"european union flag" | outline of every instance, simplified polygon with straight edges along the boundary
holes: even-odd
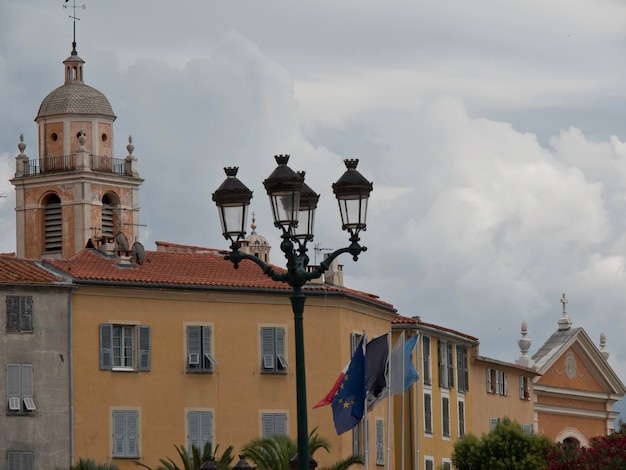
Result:
[[[339,435],[351,429],[357,425],[364,415],[366,388],[365,356],[364,354],[363,338],[359,344],[354,354],[343,379],[333,399],[332,404],[333,418],[336,430]]]

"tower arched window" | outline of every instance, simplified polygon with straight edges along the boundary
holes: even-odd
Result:
[[[102,200],[102,213],[101,217],[102,237],[114,237],[116,232],[119,231],[117,216],[118,214],[118,205],[115,196],[111,194],[105,194]]]
[[[50,195],[45,202],[44,217],[45,252],[60,252],[62,249],[62,220],[61,199],[55,194]]]

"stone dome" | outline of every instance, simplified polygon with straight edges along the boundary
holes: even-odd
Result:
[[[67,114],[100,115],[115,119],[116,117],[108,100],[100,91],[81,82],[74,81],[66,83],[49,93],[42,102],[35,120],[45,117]]]

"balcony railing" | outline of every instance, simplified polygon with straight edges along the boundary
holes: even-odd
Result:
[[[28,176],[64,172],[68,172],[77,170],[77,159],[75,154],[70,155],[56,156],[49,156],[38,159],[29,160],[24,171],[24,176]],[[105,156],[89,155],[89,167],[84,170],[90,170],[94,172],[132,176],[131,164],[124,159],[119,159]]]

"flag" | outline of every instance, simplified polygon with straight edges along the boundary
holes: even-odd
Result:
[[[391,379],[390,392],[392,395],[401,393],[418,380],[418,374],[412,360],[412,354],[417,342],[418,334],[411,336],[408,340],[404,341],[404,331],[401,337],[397,341],[391,356]]]
[[[367,344],[366,353],[367,377],[366,390],[367,388],[367,408],[370,412],[377,403],[385,397],[385,390],[387,386],[387,380],[388,372],[387,368],[389,357],[389,352],[388,333],[373,339]]]
[[[364,337],[360,342],[341,381],[333,398],[332,405],[333,419],[338,436],[339,435],[351,429],[358,424],[364,415],[365,401],[365,391],[366,387],[365,378],[366,369],[365,365],[366,361],[363,347]]]
[[[335,383],[331,389],[326,395],[326,396],[316,403],[312,408],[317,408],[323,406],[331,404],[335,395],[336,395],[338,389],[344,378],[350,364],[349,362],[343,369],[339,375]]]

